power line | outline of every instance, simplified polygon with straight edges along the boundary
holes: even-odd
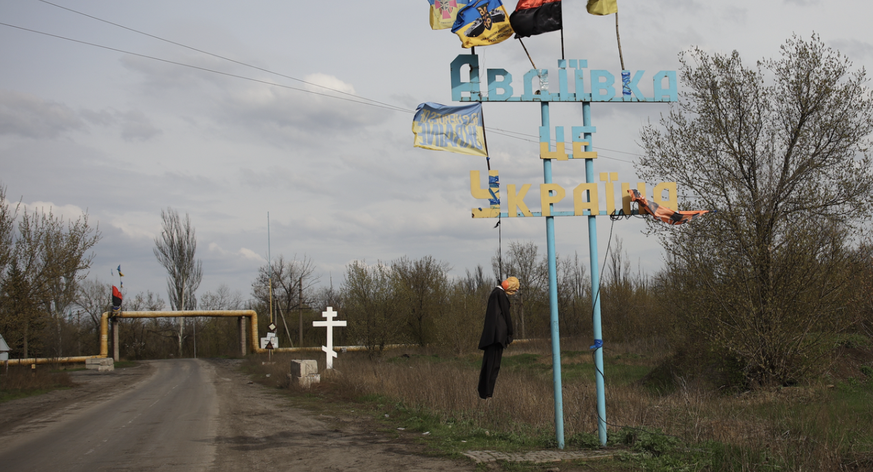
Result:
[[[318,87],[348,96],[363,100],[369,101],[385,107],[397,109],[398,111],[411,112],[411,110],[346,92],[329,87],[310,82],[294,77],[223,56],[177,42],[116,23],[47,1],[48,0],[38,0],[41,2],[80,15],[155,39],[184,48],[240,65],[299,82],[304,84]]]
[[[240,65],[327,90],[353,98],[341,97],[264,80],[231,73],[134,52],[45,32],[1,22],[0,25],[90,46],[104,49],[194,69],[263,84],[346,101],[404,113],[414,113],[415,111],[317,84],[294,77],[206,51],[141,31],[43,0],[39,0],[40,2],[127,30],[181,47]],[[539,143],[539,136],[494,128],[486,128],[486,130],[499,135],[532,143]],[[601,154],[602,158],[628,163],[634,162]],[[604,148],[599,148],[608,151],[638,156],[637,154]],[[526,138],[536,138],[535,140]]]
[[[400,111],[412,113],[412,111],[393,106],[385,106],[364,101],[355,100],[350,98],[340,97],[324,93],[303,89],[269,81],[253,78],[184,63],[133,52],[98,44],[57,35],[40,31],[0,22],[0,25],[69,41],[122,53],[176,65],[236,78],[283,88],[317,95],[376,107],[396,111]]]

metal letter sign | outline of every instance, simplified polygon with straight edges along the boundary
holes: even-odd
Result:
[[[543,163],[544,180],[538,191],[541,211],[531,211],[525,201],[532,184],[506,184],[506,211],[502,211],[498,170],[489,170],[487,189],[482,187],[479,171],[470,171],[472,197],[488,201],[488,205],[472,209],[473,218],[522,217],[546,217],[546,227],[556,435],[558,447],[563,450],[564,444],[559,325],[558,327],[557,279],[554,216],[588,216],[589,253],[592,293],[597,293],[599,281],[596,216],[616,214],[615,184],[619,180],[616,172],[601,172],[599,178],[604,190],[600,199],[599,184],[595,181],[594,162],[598,154],[593,151],[592,136],[597,130],[591,123],[590,102],[632,103],[655,103],[674,102],[678,100],[676,71],[660,71],[650,76],[644,71],[620,71],[620,83],[616,85],[616,75],[606,70],[587,70],[587,60],[558,60],[557,91],[548,86],[548,69],[532,69],[524,74],[521,83],[513,82],[513,75],[504,69],[490,69],[486,71],[487,95],[481,92],[478,55],[458,55],[451,63],[452,100],[463,102],[541,102],[541,124],[539,131],[539,157]],[[597,399],[598,432],[601,445],[606,445],[606,415],[603,370],[603,343],[599,297],[593,297],[593,326]],[[555,149],[551,146],[552,128],[549,117],[549,102],[581,102],[583,109],[583,125],[570,127],[570,149],[566,147],[566,127],[554,127]],[[581,159],[585,162],[586,179],[571,190],[552,182],[552,160],[566,160]],[[656,184],[653,189],[653,201],[674,210],[678,209],[676,183],[669,182]],[[621,183],[621,209],[626,215],[631,213],[629,195],[630,183]],[[573,207],[561,210],[554,207],[566,198]],[[637,189],[645,196],[645,183],[637,183]],[[469,67],[469,75],[461,74],[465,67]],[[605,202],[605,211],[601,209],[601,202]]]

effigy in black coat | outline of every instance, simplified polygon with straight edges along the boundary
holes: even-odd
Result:
[[[513,326],[510,311],[510,304],[507,293],[504,289],[505,286],[511,295],[518,289],[518,282],[516,278],[512,277],[493,290],[488,301],[483,329],[478,348],[484,351],[478,386],[478,391],[480,398],[487,399],[492,397],[501,362],[503,350],[512,342]]]
[[[513,328],[510,310],[510,303],[507,295],[502,287],[499,286],[494,288],[489,297],[485,315],[484,325],[479,344],[478,349],[483,350],[493,344],[498,343],[504,348],[511,343],[513,332]]]

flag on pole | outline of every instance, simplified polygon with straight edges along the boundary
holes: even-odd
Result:
[[[464,48],[497,44],[509,38],[513,33],[506,10],[500,0],[471,0],[466,6],[459,10],[452,31],[458,35]]]
[[[412,124],[412,130],[415,136],[414,141],[414,147],[487,157],[487,149],[485,143],[484,126],[481,103],[465,106],[447,106],[430,102],[418,105]]]
[[[518,38],[531,36],[562,29],[562,19],[561,0],[519,0],[515,10],[510,16],[510,22],[513,29]]]
[[[430,25],[433,30],[445,29],[452,28],[456,19],[459,10],[468,4],[468,0],[428,0],[430,7]]]
[[[123,297],[119,289],[113,285],[112,288],[112,312],[116,312],[120,311]]]
[[[607,15],[617,13],[617,0],[588,0],[587,6],[587,10],[590,14],[595,15]]]

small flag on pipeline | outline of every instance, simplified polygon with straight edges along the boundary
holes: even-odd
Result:
[[[123,297],[119,289],[113,285],[112,288],[112,312],[116,312],[120,311]]]
[[[481,103],[465,106],[447,106],[431,102],[427,102],[418,105],[412,124],[412,129],[414,136],[414,146],[426,149],[446,151],[455,153],[487,157]]]

